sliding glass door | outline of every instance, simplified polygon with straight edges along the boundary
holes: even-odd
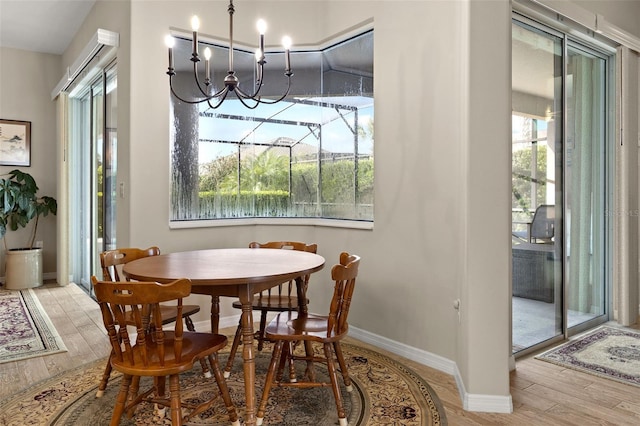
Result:
[[[71,270],[73,281],[79,284],[91,294],[92,290],[90,279],[92,275],[101,276],[99,261],[99,252],[116,247],[116,193],[117,123],[117,76],[115,64],[99,72],[96,78],[76,86],[70,95],[72,102],[72,127],[73,135],[69,155],[71,164],[70,195],[72,208],[70,218],[75,225],[71,239]]]
[[[566,127],[565,202],[566,243],[564,254],[565,272],[567,292],[567,324],[570,328],[606,314],[607,248],[606,218],[607,204],[607,164],[608,156],[606,150],[606,95],[607,59],[574,43],[570,43],[567,48],[566,83],[567,123]]]
[[[607,97],[608,57],[569,39],[566,35],[528,21],[514,19],[512,30],[513,85],[512,90],[512,332],[513,353],[517,353],[541,346],[607,319],[608,255],[606,210],[610,168],[607,147]]]

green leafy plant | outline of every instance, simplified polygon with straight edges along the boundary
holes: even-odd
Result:
[[[54,198],[47,196],[37,196],[38,188],[33,177],[29,174],[16,169],[6,174],[7,177],[0,179],[0,198],[3,203],[2,209],[0,212],[0,236],[4,241],[5,250],[7,250],[7,244],[5,236],[8,230],[16,231],[19,227],[26,228],[31,221],[35,221],[34,222],[29,242],[26,248],[33,248],[36,236],[38,221],[40,216],[46,216],[50,213],[56,216],[57,212],[57,202]]]

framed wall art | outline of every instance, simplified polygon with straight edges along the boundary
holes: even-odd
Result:
[[[26,121],[8,120],[0,119],[0,165],[17,166],[30,166],[31,122]]]

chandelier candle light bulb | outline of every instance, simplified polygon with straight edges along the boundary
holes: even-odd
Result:
[[[199,18],[195,15],[191,18],[191,25],[193,33],[192,32],[193,42],[192,61],[196,62],[199,61],[198,54],[198,31],[200,26],[200,22]]]
[[[292,45],[292,41],[290,37],[285,35],[282,39],[282,44],[285,50],[285,73],[290,73],[291,71],[290,58],[290,50]]]
[[[205,83],[207,86],[209,85],[211,80],[210,71],[210,61],[212,54],[211,50],[208,46],[204,51],[205,61]]]
[[[267,27],[267,23],[263,19],[259,19],[256,26],[259,33],[259,48],[260,56],[256,55],[259,63],[265,63],[264,58],[265,60],[264,51],[265,39],[265,35]]]
[[[259,95],[263,85],[263,79],[264,73],[263,68],[266,63],[265,56],[265,34],[268,26],[262,18],[257,21],[257,27],[259,34],[259,46],[256,52],[256,79],[253,93],[243,91],[239,86],[239,82],[233,67],[233,17],[235,10],[232,0],[230,0],[228,8],[229,18],[229,70],[224,80],[224,87],[216,93],[210,93],[214,90],[209,87],[211,83],[211,50],[207,47],[204,52],[205,60],[205,79],[203,87],[198,77],[197,65],[200,60],[198,52],[198,31],[200,27],[200,19],[194,15],[191,20],[192,36],[192,58],[195,84],[202,96],[191,98],[184,98],[178,95],[173,86],[172,78],[176,75],[172,51],[175,41],[170,35],[165,38],[165,42],[169,50],[169,66],[168,71],[170,88],[172,95],[184,103],[193,104],[207,102],[210,108],[216,109],[223,103],[229,93],[233,92],[241,103],[249,109],[254,109],[260,104],[274,104],[285,99],[290,90],[292,73],[290,59],[291,38],[286,36],[282,39],[285,50],[285,75],[287,79],[287,87],[284,93],[278,99],[264,99]]]
[[[165,35],[165,43],[168,48],[169,68],[169,72],[173,72],[174,68],[173,53],[173,48],[175,45],[175,39],[171,35],[167,35],[166,37]]]

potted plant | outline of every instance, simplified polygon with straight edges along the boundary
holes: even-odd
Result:
[[[38,196],[38,187],[33,177],[29,174],[16,169],[6,174],[4,178],[0,178],[0,198],[3,203],[0,213],[0,238],[4,240],[5,254],[5,286],[9,289],[31,288],[42,284],[42,248],[34,246],[40,216],[46,216],[50,213],[56,216],[57,210],[57,202],[54,198],[47,196]],[[20,228],[25,228],[32,222],[32,230],[27,244],[18,248],[9,249],[5,236],[8,230],[16,231]]]

